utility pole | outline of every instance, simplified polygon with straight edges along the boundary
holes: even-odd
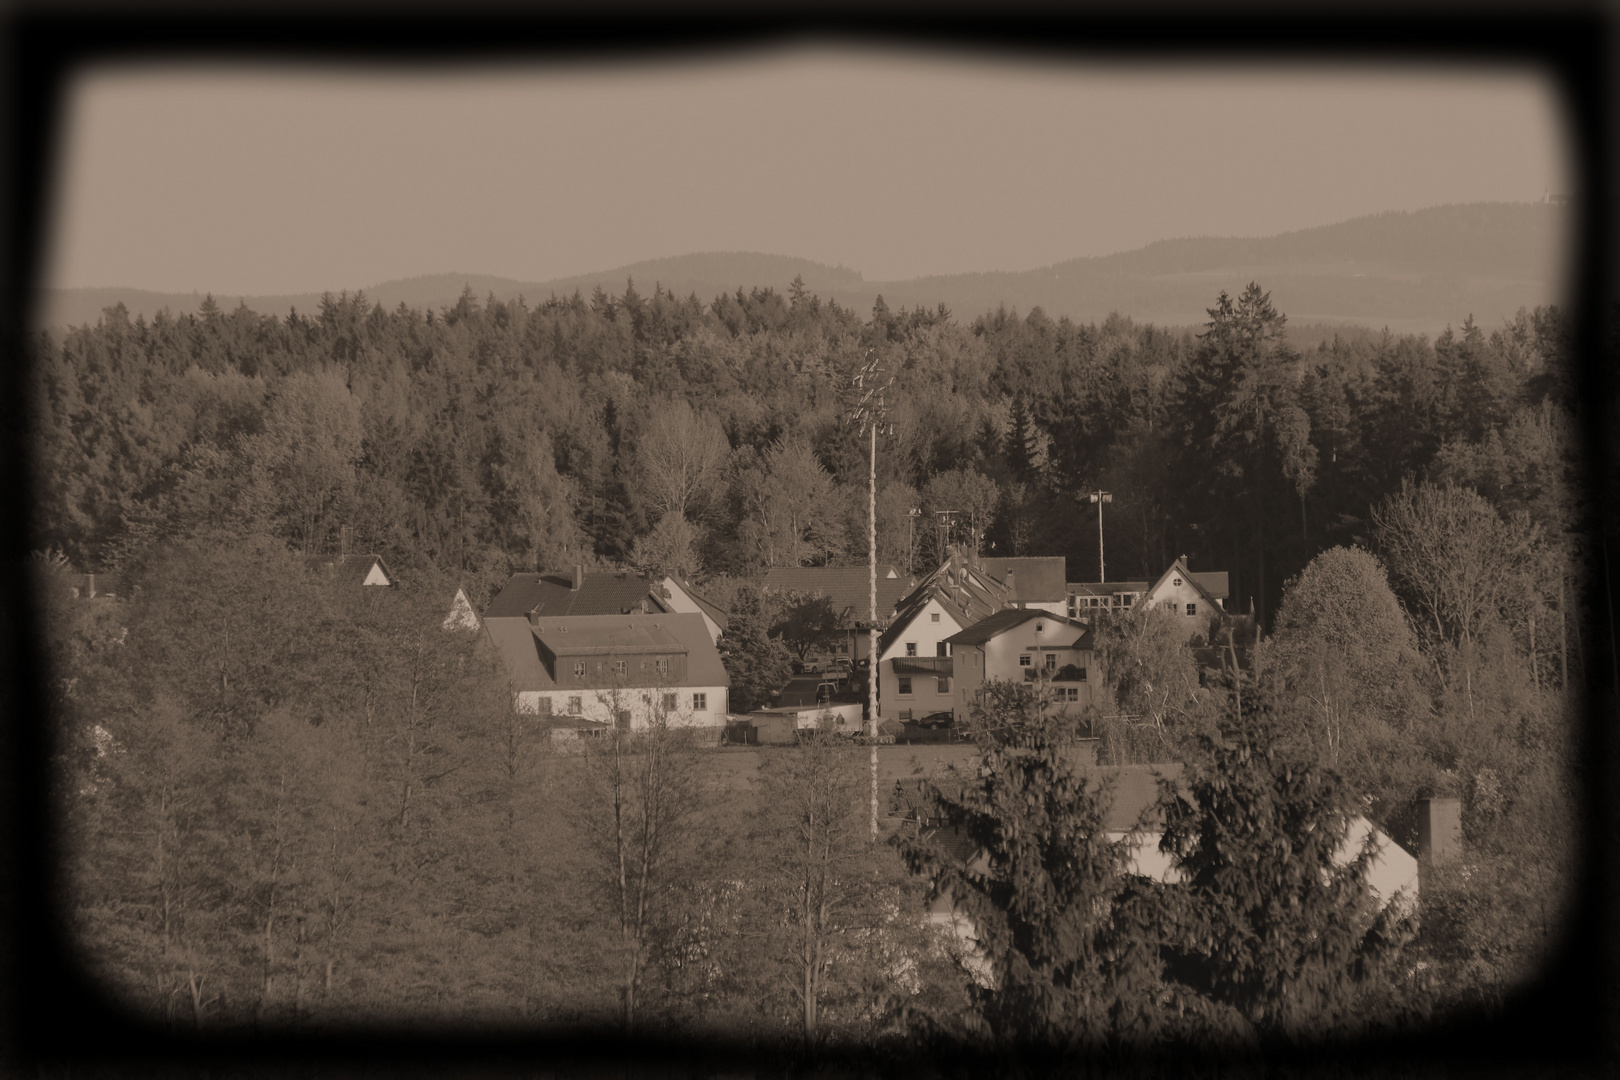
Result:
[[[880,361],[870,349],[867,361],[856,377],[857,404],[851,415],[869,434],[870,444],[869,479],[869,586],[868,735],[870,739],[870,824],[873,840],[879,836],[878,759],[878,680],[879,676],[877,590],[875,527],[875,460],[877,431],[887,421],[885,394],[894,381],[892,373],[886,382],[880,382]]]
[[[1102,508],[1103,504],[1112,502],[1112,494],[1099,489],[1095,492],[1089,493],[1088,498],[1091,503],[1097,504],[1098,512],[1099,556],[1099,583],[1106,583],[1103,550],[1103,531]]]

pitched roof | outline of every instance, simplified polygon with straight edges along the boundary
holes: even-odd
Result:
[[[1000,610],[945,639],[949,645],[981,645],[997,635],[1036,619],[1063,625],[1082,631],[1070,647],[1091,648],[1090,630],[1083,624],[1038,608],[1012,609]]]
[[[763,588],[779,592],[795,591],[807,595],[819,593],[829,599],[836,612],[851,622],[868,619],[870,607],[870,566],[851,567],[774,567],[766,571]],[[877,592],[877,607],[880,620],[890,615],[910,587],[910,580],[891,565],[878,567]]]
[[[1214,572],[1190,572],[1189,576],[1201,586],[1212,598],[1225,600],[1229,595],[1228,571],[1216,571]]]
[[[1048,557],[1017,557],[981,558],[980,563],[986,571],[1004,583],[1012,585],[1014,601],[1028,603],[1062,602],[1067,598],[1066,577],[1066,558],[1062,556]]]
[[[640,575],[626,572],[585,571],[580,590],[572,590],[572,572],[514,573],[502,590],[490,603],[485,613],[486,618],[525,616],[532,612],[542,617],[613,615],[645,612],[652,598],[652,581]]]
[[[679,640],[659,626],[646,623],[627,623],[621,618],[604,625],[573,625],[577,620],[565,618],[558,620],[548,620],[533,627],[533,634],[553,656],[575,656],[662,653],[685,652]]]
[[[889,626],[879,638],[879,656],[884,653],[931,601],[937,602],[959,627],[966,628],[1000,610],[1012,601],[1011,595],[1003,583],[963,561],[947,560],[898,603]]]
[[[484,628],[501,656],[514,691],[552,690],[557,687],[542,657],[542,649],[565,649],[562,655],[667,652],[686,653],[686,677],[672,686],[729,686],[729,679],[700,613],[661,613],[651,614],[552,617],[534,620],[515,616],[484,617]]]
[[[1145,592],[1150,593],[1154,592],[1173,574],[1178,574],[1199,593],[1204,600],[1217,609],[1222,607],[1200,579],[1199,575],[1195,575],[1187,568],[1184,556],[1176,559]],[[1220,577],[1226,577],[1223,572]]]
[[[717,624],[722,632],[729,626],[729,613],[698,593],[684,577],[677,573],[673,573],[669,576],[682,588],[695,604]]]

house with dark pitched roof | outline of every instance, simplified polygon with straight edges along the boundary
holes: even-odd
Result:
[[[871,613],[871,572],[869,566],[850,567],[774,567],[767,570],[762,587],[763,591],[812,597],[826,596],[840,620],[845,633],[833,646],[834,656],[847,656],[856,664],[868,654]],[[902,574],[892,565],[877,567],[877,612],[880,625],[891,617],[899,600],[915,587],[915,580]]]
[[[729,705],[729,680],[702,614],[661,612],[584,615],[510,614],[503,609],[483,617],[485,631],[501,656],[518,711],[543,718],[565,715],[636,730],[660,722],[681,726],[721,728]]]
[[[1050,710],[1077,713],[1093,703],[1093,643],[1089,627],[1043,608],[1010,608],[999,611],[944,639],[953,664],[955,699],[952,707],[958,723],[968,717],[974,705],[982,703],[987,684],[997,681],[1032,685],[1044,695]]]

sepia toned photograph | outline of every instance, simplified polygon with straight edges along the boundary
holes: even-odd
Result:
[[[820,1060],[871,1076],[901,1061],[929,1078],[1037,1052],[1127,1064],[1177,1055],[1322,1053],[1507,1019],[1571,945],[1587,869],[1584,729],[1591,678],[1611,666],[1604,604],[1578,293],[1585,199],[1570,98],[1533,65],[1121,59],[809,36],[706,51],[378,63],[172,58],[85,63],[62,88],[45,188],[26,357],[27,535],[54,917],[68,965],[118,1022],[159,1046],[401,1033],[510,1045],[707,1046],[775,1062],[773,1078]]]

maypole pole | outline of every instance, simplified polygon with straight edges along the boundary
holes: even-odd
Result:
[[[885,392],[894,382],[893,376],[879,386],[877,377],[880,363],[873,350],[868,350],[868,359],[856,377],[855,387],[860,396],[852,415],[869,434],[869,621],[868,680],[868,733],[870,745],[870,827],[874,840],[879,836],[878,728],[878,655],[879,633],[877,598],[875,505],[875,484],[876,436],[886,416]]]

